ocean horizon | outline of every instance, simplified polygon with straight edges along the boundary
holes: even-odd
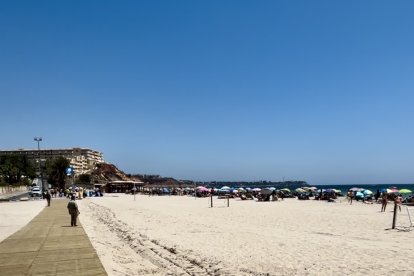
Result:
[[[401,188],[408,189],[414,191],[414,184],[331,184],[325,184],[321,185],[313,184],[308,184],[308,186],[313,186],[319,189],[335,189],[340,190],[343,194],[353,187],[368,189],[375,193],[376,191],[393,187],[397,187],[397,189],[403,189]],[[231,185],[230,187],[236,189],[240,187],[259,188],[274,187],[278,189],[287,188],[291,189],[292,191],[297,188],[303,187],[303,185],[295,184],[285,184],[281,183],[275,184],[264,184],[260,185],[256,183],[257,184],[249,184]],[[209,187],[222,188],[220,187],[224,185],[214,185],[210,186],[206,185]]]

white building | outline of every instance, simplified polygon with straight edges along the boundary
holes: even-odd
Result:
[[[88,173],[95,168],[98,163],[104,163],[103,154],[98,151],[86,148],[68,148],[64,149],[39,149],[41,150],[33,149],[4,150],[0,150],[0,155],[25,155],[31,160],[37,161],[40,159],[42,163],[49,159],[55,158],[60,156],[66,158],[70,161],[70,165],[74,168],[74,171],[76,175]]]

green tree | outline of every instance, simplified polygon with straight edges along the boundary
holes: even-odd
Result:
[[[63,157],[56,157],[58,158],[51,159],[46,162],[46,167],[48,178],[48,182],[54,186],[56,186],[60,189],[65,189],[66,172],[66,168],[68,168],[70,164],[69,160]]]
[[[36,177],[34,165],[26,156],[18,155],[8,155],[6,156],[0,156],[0,173],[3,177],[4,181],[9,184],[23,183],[23,179],[31,178],[32,179]]]
[[[78,178],[77,184],[78,183],[85,184],[89,184],[91,183],[91,179],[92,179],[90,174],[80,174]]]

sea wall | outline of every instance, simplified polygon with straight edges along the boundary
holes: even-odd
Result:
[[[0,186],[0,195],[12,193],[16,192],[27,191],[28,189],[28,187],[26,186],[16,186],[9,185],[5,186]]]

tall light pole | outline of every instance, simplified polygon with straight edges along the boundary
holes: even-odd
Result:
[[[38,146],[38,150],[39,164],[39,170],[42,188],[43,192],[44,191],[46,190],[43,180],[43,170],[41,165],[40,150],[40,142],[42,141],[42,137],[34,137],[34,141],[36,141]]]

